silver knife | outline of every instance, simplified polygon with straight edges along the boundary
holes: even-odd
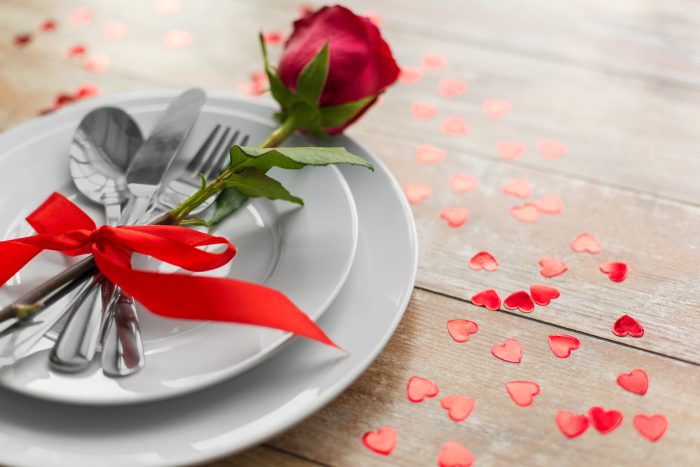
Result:
[[[119,224],[135,224],[149,210],[164,176],[199,114],[206,98],[202,90],[194,88],[183,93],[170,104],[149,137],[134,156],[125,176],[131,195],[120,220]],[[95,311],[101,308],[93,306],[101,290],[105,295],[105,282],[101,276],[92,280],[82,291],[82,296],[75,298],[76,307],[72,313],[80,315],[74,319],[69,320],[51,352],[51,365],[61,371],[82,371],[88,366],[94,355],[101,332],[103,321]],[[116,327],[123,342],[115,342],[112,338],[106,341],[112,346],[106,351],[110,354],[109,361],[115,359],[111,355],[112,351],[118,350],[128,356],[127,367],[138,369],[143,365],[143,351],[133,299],[122,296],[118,300],[124,310],[117,314],[120,325]],[[113,370],[107,370],[108,375],[114,374]],[[109,301],[112,295],[101,299]]]

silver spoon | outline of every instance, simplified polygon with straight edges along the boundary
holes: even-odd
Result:
[[[138,127],[128,114],[118,108],[104,107],[92,111],[84,118],[75,135],[70,148],[70,172],[75,185],[81,193],[91,200],[104,206],[107,225],[117,225],[121,214],[121,206],[128,196],[124,175],[131,160],[144,141]],[[113,295],[114,286],[98,273],[80,289],[67,308],[70,315],[50,355],[50,364],[54,370],[73,373],[85,370],[94,358],[101,335],[101,330],[106,320],[104,313]]]

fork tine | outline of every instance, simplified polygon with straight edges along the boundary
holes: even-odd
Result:
[[[204,165],[199,172],[206,175],[210,173],[214,165],[219,159],[222,149],[225,145],[229,138],[230,128],[226,126],[226,128],[207,158],[207,159]]]
[[[228,162],[230,149],[238,138],[240,132],[236,130],[229,140],[227,145],[223,149],[219,158],[213,166],[211,171],[207,174],[207,178],[213,178],[220,174],[224,169]]]
[[[245,146],[247,143],[249,139],[249,135],[245,135],[240,142],[241,143],[236,143],[240,146]],[[235,131],[234,138],[233,137],[229,144],[229,148],[233,146],[236,142],[235,141],[236,137],[239,135],[239,131]],[[221,161],[221,165],[219,168],[219,173],[223,171],[228,163],[225,159]]]
[[[188,165],[186,166],[185,170],[197,176],[204,161],[205,156],[207,153],[214,140],[216,135],[220,129],[221,125],[217,124],[210,133],[208,137],[200,147],[195,155]]]

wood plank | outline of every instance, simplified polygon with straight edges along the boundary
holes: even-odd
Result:
[[[560,330],[503,313],[489,312],[429,293],[418,291],[394,337],[376,362],[352,387],[319,413],[272,441],[273,445],[337,466],[434,465],[442,443],[448,440],[459,441],[474,453],[478,465],[548,465],[575,466],[606,465],[693,465],[697,459],[697,440],[700,435],[700,401],[692,389],[700,383],[700,368],[580,335],[581,347],[567,359],[558,359],[549,350],[546,338]],[[582,412],[595,405],[621,410],[624,417],[622,426],[604,437],[592,429],[575,440],[566,439],[555,426],[554,417],[559,409]],[[653,444],[642,438],[632,426],[632,419],[638,412],[663,414],[669,419],[669,428],[664,438]],[[362,434],[385,425],[394,426],[399,438],[395,451],[387,458],[362,447]],[[452,422],[438,403],[443,395],[467,395],[477,400],[476,409],[465,422]],[[542,388],[532,407],[518,407],[509,398],[503,386],[508,380],[535,380]],[[418,404],[409,403],[405,394],[406,382],[413,374],[429,378],[440,386],[440,396]],[[641,367],[649,373],[650,387],[645,397],[630,393],[615,385],[616,375]],[[490,347],[510,337],[518,338],[525,350],[521,365],[505,363],[490,356]],[[467,319],[477,322],[480,328],[467,343],[457,344],[446,333],[446,319]]]
[[[211,463],[203,464],[209,467],[248,467],[271,466],[302,467],[310,467],[324,465],[285,452],[278,449],[265,446],[258,446],[237,455],[222,459]]]

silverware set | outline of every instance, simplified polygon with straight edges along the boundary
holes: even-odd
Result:
[[[122,110],[109,107],[96,109],[85,116],[76,132],[70,148],[69,168],[74,183],[78,190],[90,200],[104,207],[106,225],[143,224],[180,204],[200,187],[202,175],[207,181],[215,178],[228,164],[230,147],[236,144],[245,145],[249,137],[228,127],[215,126],[182,172],[168,184],[162,184],[164,177],[200,113],[206,97],[202,90],[194,88],[184,92],[170,104],[145,142],[136,123]],[[123,377],[139,371],[146,363],[138,318],[133,298],[97,273],[72,295],[67,306],[53,305],[25,322],[17,323],[20,329],[0,335],[0,348],[12,347],[12,359],[17,360],[30,351],[39,340],[53,328],[59,332],[50,354],[50,366],[56,371],[74,373],[86,371],[99,352],[103,374],[112,377]],[[215,201],[212,197],[192,214],[201,213]]]

